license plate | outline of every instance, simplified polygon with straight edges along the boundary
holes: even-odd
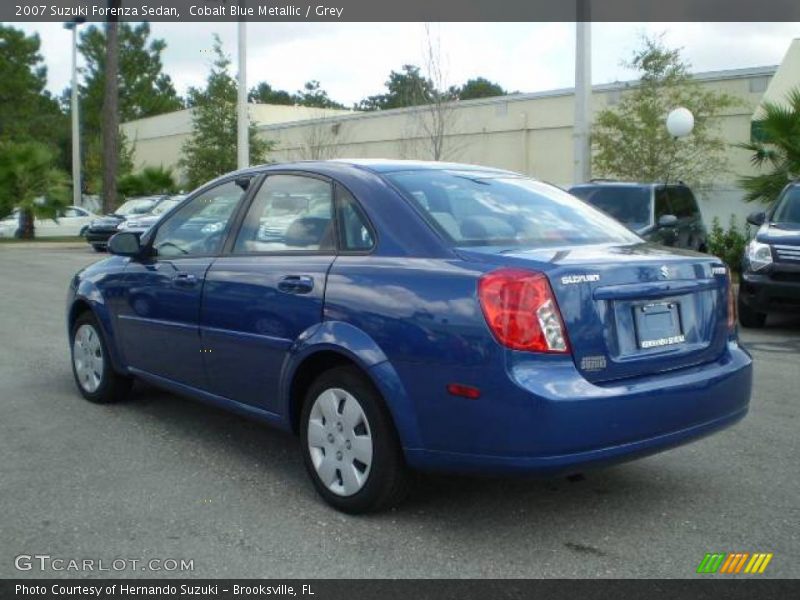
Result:
[[[634,307],[634,312],[638,345],[640,349],[651,349],[685,343],[685,337],[682,331],[680,320],[679,306],[677,302],[663,302],[640,305]]]

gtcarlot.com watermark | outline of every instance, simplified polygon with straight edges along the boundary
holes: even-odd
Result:
[[[150,559],[130,558],[116,558],[112,559],[55,557],[45,554],[20,554],[14,558],[14,566],[18,571],[65,572],[114,572],[137,571],[168,572],[189,572],[194,571],[194,559],[170,558],[154,558]]]

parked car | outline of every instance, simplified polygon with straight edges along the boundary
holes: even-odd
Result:
[[[109,238],[117,233],[119,224],[131,217],[146,215],[155,208],[158,203],[169,197],[162,195],[129,199],[112,213],[96,219],[91,222],[85,233],[86,240],[97,252],[106,250]]]
[[[117,231],[133,231],[142,233],[157,222],[161,218],[180,203],[186,197],[183,195],[176,195],[163,198],[147,213],[140,216],[136,215],[128,218],[119,223],[117,227]]]
[[[134,378],[298,433],[305,466],[318,493],[335,508],[355,514],[396,504],[407,490],[409,469],[496,473],[568,474],[661,451],[727,427],[746,415],[751,391],[751,357],[738,343],[731,281],[722,261],[712,256],[650,244],[603,213],[555,187],[506,171],[466,165],[401,161],[319,161],[255,167],[221,177],[198,190],[142,235],[122,231],[110,239],[111,257],[77,272],[68,290],[68,326],[73,371],[79,392],[92,403],[122,399]],[[281,221],[292,204],[295,220],[279,234],[259,235],[277,202]],[[312,197],[317,203],[286,201]]]
[[[753,240],[747,245],[742,262],[742,274],[738,297],[739,320],[742,326],[756,328],[764,327],[769,312],[800,311],[800,181],[786,186],[772,207],[767,212],[754,212],[748,218],[748,222],[759,227]]]
[[[600,180],[571,187],[569,192],[611,216],[627,226],[646,240],[663,245],[689,249],[703,252],[707,251],[707,232],[695,196],[689,187],[683,184],[633,183]]]
[[[68,206],[60,210],[55,219],[34,218],[34,236],[38,238],[49,237],[62,237],[79,236],[93,219],[98,216],[83,208],[75,206]],[[15,209],[12,214],[0,221],[0,237],[19,237],[21,233],[20,211]]]

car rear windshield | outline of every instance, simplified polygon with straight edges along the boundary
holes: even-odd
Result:
[[[772,222],[796,225],[800,225],[800,186],[794,186],[787,189],[783,196],[779,201],[776,207],[772,218]]]
[[[649,225],[651,217],[651,196],[650,189],[645,187],[609,186],[597,187],[585,186],[571,189],[570,193],[578,197],[635,230],[639,230]]]
[[[546,246],[606,243],[636,243],[639,238],[615,221],[556,187],[523,177],[501,176],[491,173],[436,170],[403,172],[387,174],[387,178],[418,205],[441,232],[456,245],[467,246],[525,245]]]

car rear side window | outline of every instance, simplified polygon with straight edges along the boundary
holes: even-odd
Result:
[[[374,245],[374,237],[368,222],[354,197],[343,187],[337,184],[337,214],[341,249],[345,251],[369,251]]]
[[[608,216],[556,187],[523,177],[505,176],[490,173],[437,170],[392,173],[386,176],[421,208],[429,220],[436,226],[446,239],[463,246],[520,245],[551,246],[602,243],[634,243],[641,240],[628,229]]]
[[[696,215],[699,211],[696,201],[690,189],[684,186],[675,186],[669,188],[669,198],[672,210],[674,215],[679,218],[686,218]]]
[[[605,185],[596,187],[588,186],[582,186],[573,189],[569,192],[635,230],[641,229],[649,225],[651,220],[651,196],[649,187],[635,186],[614,186]]]
[[[239,254],[273,252],[277,253],[298,252],[333,252],[335,245],[332,187],[330,182],[305,176],[276,174],[268,176],[258,191],[249,209],[236,240],[233,252]]]

